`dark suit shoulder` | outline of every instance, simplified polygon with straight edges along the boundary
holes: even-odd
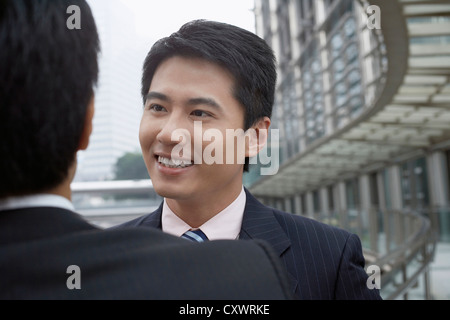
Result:
[[[118,229],[123,228],[134,227],[145,226],[146,222],[150,220],[152,220],[152,214],[148,214],[143,216],[142,216],[129,221],[123,223],[116,226],[111,227],[110,229]]]
[[[162,208],[162,204],[161,204],[158,209],[153,212],[149,214],[144,215],[134,219],[118,225],[110,228],[111,229],[116,229],[132,227],[137,227],[141,226],[146,227],[150,227],[157,228],[161,229],[161,220]]]
[[[290,296],[286,288],[285,279],[274,258],[267,253],[268,249],[265,245],[253,242],[217,241],[200,244],[172,236],[154,228],[143,227],[101,230],[82,221],[69,212],[54,212],[43,220],[36,216],[28,215],[36,223],[30,225],[48,226],[46,236],[41,232],[36,236],[21,239],[21,241],[7,242],[0,246],[0,273],[8,276],[0,278],[0,299],[192,299],[239,299],[284,299]],[[70,290],[67,285],[70,275],[67,271],[70,266],[79,267],[81,290]],[[58,216],[60,220],[58,233],[51,234],[53,223]],[[8,228],[21,230],[22,224],[10,223],[15,220],[11,218],[8,222]]]
[[[120,245],[123,239],[128,239],[126,250],[130,255],[136,250],[136,260],[140,258],[147,267],[159,260],[165,262],[155,267],[155,277],[166,281],[172,278],[174,282],[166,292],[157,291],[157,297],[165,299],[254,299],[258,300],[275,299],[291,299],[291,295],[285,272],[271,247],[263,241],[252,241],[246,242],[227,240],[209,241],[199,244],[167,234],[158,229],[141,226],[131,228],[123,228],[106,230]],[[189,268],[189,277],[185,277],[187,265]],[[142,254],[147,252],[153,253],[143,257]],[[169,285],[161,283],[161,288]],[[154,278],[152,282],[158,282]]]

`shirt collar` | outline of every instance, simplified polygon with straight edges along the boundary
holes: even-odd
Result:
[[[246,195],[243,187],[239,195],[230,205],[199,227],[208,238],[210,240],[226,240],[224,239],[234,240],[238,238],[241,228],[242,222],[246,201]],[[163,231],[179,237],[192,228],[175,214],[169,207],[165,198],[164,200],[162,214],[162,229]]]
[[[74,207],[72,203],[68,199],[61,196],[50,194],[38,194],[36,195],[9,197],[4,199],[0,199],[0,210],[11,210],[27,208],[36,207],[54,207],[66,209],[74,212]]]

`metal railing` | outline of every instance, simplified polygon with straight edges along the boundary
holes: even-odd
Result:
[[[404,299],[408,299],[408,291],[417,285],[420,277],[423,276],[424,281],[423,286],[425,299],[431,300],[429,274],[429,267],[434,258],[435,249],[437,240],[437,232],[430,220],[422,215],[411,211],[407,212],[391,210],[385,214],[393,219],[394,224],[384,223],[388,236],[386,241],[387,253],[376,258],[373,264],[379,266],[381,270],[381,292],[386,294],[386,300],[399,299],[402,295]],[[389,244],[394,242],[394,246]],[[392,236],[394,241],[391,241]]]
[[[428,300],[432,298],[430,291],[430,281],[429,270],[434,258],[436,245],[438,240],[438,227],[437,216],[434,210],[420,212],[409,210],[380,210],[376,208],[370,208],[367,213],[360,210],[352,210],[345,213],[318,214],[313,217],[322,221],[348,230],[358,235],[361,239],[367,266],[377,266],[381,273],[381,294],[385,300],[408,299],[411,290],[423,287],[423,297]]]
[[[72,196],[72,200],[77,211],[93,224],[105,228],[114,226],[152,212],[160,205],[162,198],[157,195],[150,180],[144,180],[108,181],[81,182],[75,182],[71,184]]]

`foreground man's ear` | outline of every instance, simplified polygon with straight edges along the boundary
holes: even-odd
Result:
[[[246,152],[245,157],[254,157],[264,148],[267,143],[268,137],[268,132],[271,122],[270,118],[264,117],[256,122],[251,128],[247,130],[246,135],[248,137],[246,140]]]
[[[93,128],[93,119],[95,110],[94,103],[94,95],[93,95],[89,103],[87,108],[82,134],[81,134],[79,143],[78,150],[86,150],[89,144],[90,135],[91,135]]]

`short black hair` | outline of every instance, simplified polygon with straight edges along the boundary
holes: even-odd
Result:
[[[180,30],[165,38],[160,39],[153,45],[144,62],[142,82],[142,93],[144,104],[156,69],[162,62],[174,56],[194,57],[203,59],[218,64],[230,72],[234,78],[235,84],[233,90],[233,94],[236,99],[244,108],[244,130],[248,129],[259,120],[265,117],[271,117],[274,101],[275,89],[277,77],[275,56],[270,46],[262,39],[252,32],[226,23],[204,20],[194,20],[183,25]],[[243,169],[248,171],[248,158]]]
[[[98,57],[100,46],[96,25],[89,6],[84,0],[0,0],[0,177],[0,198],[9,196],[30,194],[45,191],[57,186],[67,177],[69,169],[75,160],[80,141],[87,109],[98,79]],[[79,8],[81,29],[68,28],[68,20],[73,15],[68,12],[68,7],[74,5]]]

